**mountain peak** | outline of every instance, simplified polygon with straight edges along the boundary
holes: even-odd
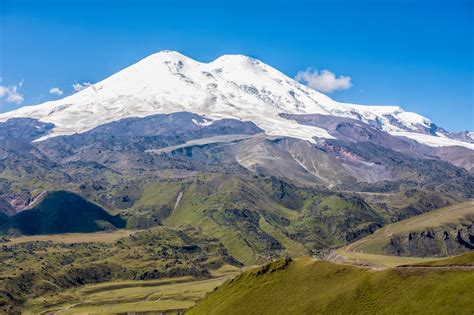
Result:
[[[256,65],[262,63],[258,60],[242,54],[225,54],[208,63],[202,62],[197,61],[177,51],[167,50],[162,50],[147,57],[142,60],[152,59],[153,60],[159,60],[165,62],[179,62],[195,64],[203,64],[225,66],[229,67],[245,65],[245,64],[252,65]]]
[[[59,100],[49,102],[36,106],[24,107],[11,112],[0,114],[0,121],[18,117],[34,118],[46,123],[54,123],[55,129],[47,136],[65,135],[87,131],[102,124],[126,118],[178,112],[189,112],[204,116],[211,120],[230,118],[253,122],[270,135],[292,137],[312,141],[316,138],[333,138],[324,128],[300,124],[293,120],[283,118],[281,114],[299,115],[308,114],[316,114],[350,118],[370,124],[390,133],[410,137],[428,144],[441,145],[453,145],[450,139],[442,141],[430,130],[431,122],[426,118],[414,113],[404,112],[401,108],[392,106],[370,106],[340,103],[295,81],[272,67],[256,59],[240,54],[222,56],[209,63],[198,62],[176,51],[164,50],[151,55],[82,91]]]
[[[178,63],[180,62],[184,64],[199,64],[201,63],[181,53],[176,51],[167,50],[163,50],[146,57],[137,63],[138,64],[142,61],[158,62],[167,63]]]
[[[192,59],[177,51],[169,50],[162,50],[150,55],[153,56],[164,56],[169,58],[186,59]]]

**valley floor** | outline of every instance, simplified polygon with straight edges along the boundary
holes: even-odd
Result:
[[[1,244],[4,246],[12,246],[18,244],[32,242],[50,241],[54,243],[72,244],[77,243],[97,242],[104,243],[112,243],[120,239],[134,234],[140,230],[129,230],[121,229],[112,231],[91,233],[67,233],[63,234],[41,235],[21,236],[10,238],[6,238],[9,240]]]
[[[116,281],[84,286],[78,289],[69,290],[56,294],[38,297],[29,301],[26,306],[25,314],[45,314],[49,313],[60,314],[116,314],[138,312],[171,314],[180,312],[195,305],[197,301],[202,299],[206,294],[230,279],[240,274],[241,270],[235,267],[226,265],[212,273],[213,278],[204,280],[198,280],[191,276],[156,280],[140,281]]]

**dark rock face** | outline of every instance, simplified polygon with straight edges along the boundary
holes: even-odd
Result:
[[[333,136],[340,140],[352,142],[369,142],[382,147],[393,150],[410,154],[417,157],[424,157],[429,156],[431,152],[431,148],[419,144],[415,145],[414,141],[406,138],[395,137],[379,129],[376,124],[369,125],[355,119],[318,114],[296,115],[282,114],[282,117],[296,121],[301,124],[319,127],[326,129]]]
[[[452,139],[466,141],[472,143],[474,143],[474,140],[472,136],[468,131],[463,131],[465,132],[447,133],[445,133],[448,137]]]
[[[375,231],[383,226],[383,224],[380,220],[379,222],[370,222],[367,224],[355,229],[351,229],[347,231],[349,232],[344,233],[344,237],[347,242],[349,243],[361,238],[362,237],[374,233]]]
[[[185,143],[186,141],[219,135],[240,134],[250,135],[262,132],[255,124],[231,119],[225,119],[216,121],[211,124],[205,124],[204,118],[198,115],[186,112],[154,115],[141,118],[129,118],[99,126],[87,132],[68,136],[55,137],[38,143],[37,146],[50,158],[55,161],[74,160],[90,160],[99,157],[113,156],[119,153],[129,152],[142,153],[147,150],[160,148]]]
[[[350,153],[349,157],[354,157],[360,160],[380,165],[384,165],[390,172],[391,178],[378,181],[374,183],[366,183],[362,182],[343,184],[339,185],[342,189],[372,191],[377,191],[382,183],[391,182],[388,186],[397,189],[404,186],[405,190],[413,189],[418,190],[422,187],[428,191],[445,191],[444,185],[451,187],[449,190],[456,190],[465,198],[472,198],[474,195],[474,175],[462,168],[457,167],[452,164],[438,159],[420,158],[416,158],[406,154],[379,146],[369,142],[361,142],[349,143],[338,140],[332,140],[323,142],[322,146],[327,148],[332,147],[341,148],[346,152]],[[348,159],[344,155],[342,158]]]
[[[453,229],[448,227],[445,228],[426,230],[419,232],[412,232],[405,235],[396,236],[391,239],[389,245],[384,249],[385,253],[389,255],[423,257],[435,257],[440,256],[442,257],[456,255],[474,250],[474,235],[473,222]]]
[[[0,140],[15,139],[21,139],[27,141],[31,141],[47,134],[54,128],[54,124],[41,122],[36,119],[24,118],[14,118],[2,123],[0,121]]]
[[[388,149],[406,154],[411,157],[427,159],[436,159],[438,158],[464,168],[472,173],[474,169],[474,151],[464,147],[451,146],[435,148],[420,144],[413,140],[406,138],[393,136],[379,129],[378,124],[366,124],[355,119],[316,114],[304,115],[295,115],[283,114],[280,116],[296,121],[301,124],[314,126],[323,128],[339,140],[351,142],[368,142]],[[460,133],[449,133],[433,124],[428,128],[420,127],[420,132],[433,135],[436,132],[440,132],[453,139],[473,142],[468,132]]]

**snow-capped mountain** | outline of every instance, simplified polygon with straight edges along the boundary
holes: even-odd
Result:
[[[474,144],[459,140],[452,139],[437,131],[435,126],[429,119],[412,112],[406,112],[398,106],[368,106],[336,102],[327,96],[301,84],[261,61],[241,55],[225,55],[209,63],[200,63],[177,52],[163,51],[152,55],[105,79],[75,94],[56,101],[47,102],[39,105],[25,107],[9,112],[0,114],[0,122],[12,118],[27,117],[54,124],[52,132],[39,140],[54,136],[81,133],[103,124],[130,117],[143,117],[155,114],[164,114],[184,111],[198,114],[208,119],[203,123],[210,124],[216,120],[227,118],[251,121],[270,135],[286,136],[312,141],[316,138],[334,138],[324,128],[300,124],[294,120],[284,118],[282,114],[300,115],[307,114],[317,114],[353,118],[396,136],[404,136],[430,146],[448,146],[457,145],[474,149]]]

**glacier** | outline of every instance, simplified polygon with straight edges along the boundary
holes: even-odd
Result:
[[[225,118],[230,118],[253,122],[269,135],[293,137],[314,142],[316,138],[333,138],[324,128],[302,125],[295,121],[284,118],[279,114],[318,114],[352,118],[372,125],[393,135],[407,137],[429,146],[448,146],[457,145],[474,149],[474,144],[448,138],[442,135],[428,133],[432,125],[431,120],[415,113],[404,111],[400,106],[370,106],[338,102],[290,78],[276,69],[258,60],[242,55],[224,55],[209,63],[199,62],[174,51],[162,51],[147,57],[107,78],[65,98],[36,105],[23,107],[10,112],[0,114],[0,122],[13,118],[25,117],[32,118],[56,125],[50,134],[35,141],[41,141],[50,137],[85,132],[103,124],[131,117],[143,117],[156,114],[166,114],[185,111],[201,115],[207,119],[206,123]]]

